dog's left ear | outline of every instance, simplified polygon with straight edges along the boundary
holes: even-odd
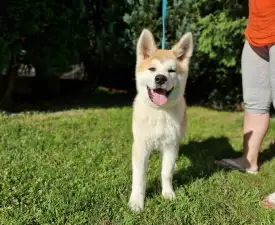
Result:
[[[182,60],[191,58],[193,51],[193,39],[192,34],[191,32],[187,32],[189,33],[184,34],[180,40],[177,44],[173,46],[172,50],[178,59],[180,61],[184,61]]]

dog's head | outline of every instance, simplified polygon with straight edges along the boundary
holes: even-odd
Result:
[[[189,32],[182,36],[182,38],[169,50],[162,50],[157,48],[152,33],[145,28],[138,39],[136,52],[137,56],[136,69],[136,84],[138,93],[148,104],[156,106],[169,106],[175,104],[184,94],[188,72],[189,60],[191,58],[193,50],[193,45],[192,34]]]

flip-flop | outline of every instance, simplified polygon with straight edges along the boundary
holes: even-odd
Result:
[[[265,198],[262,202],[262,203],[264,206],[264,207],[272,209],[275,209],[275,192],[271,194],[266,197]]]
[[[253,174],[257,174],[258,172],[258,170],[253,170],[245,168],[238,164],[234,161],[231,159],[221,159],[223,160],[219,160],[215,161],[215,164],[221,166],[225,168],[228,168],[238,170],[246,173]]]

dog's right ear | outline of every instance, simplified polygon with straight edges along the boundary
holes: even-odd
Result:
[[[137,57],[138,62],[139,62],[145,59],[150,57],[153,51],[154,51],[157,49],[154,38],[152,34],[148,29],[144,29],[141,34],[139,38],[137,43],[137,47],[136,51]]]

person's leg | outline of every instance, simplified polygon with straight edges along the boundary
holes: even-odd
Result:
[[[234,168],[238,167],[248,172],[254,172],[258,170],[258,156],[261,145],[269,125],[269,110],[271,102],[271,90],[269,72],[269,52],[267,47],[253,48],[246,41],[242,55],[242,73],[243,95],[245,107],[243,137],[243,154],[240,158],[219,160],[215,161],[215,163],[223,166],[233,166]]]
[[[257,169],[258,171],[258,157],[260,149],[262,143],[269,125],[269,113],[265,113],[261,114],[257,113],[251,113],[247,111],[246,110],[244,118],[243,141],[243,156],[235,160],[236,162],[245,168],[256,171]]]
[[[271,87],[272,93],[273,106],[275,109],[275,44],[273,44],[269,46],[269,71]]]
[[[275,46],[274,44],[270,46],[269,52],[270,60],[269,67],[270,81],[272,89],[272,93],[273,105],[275,108]],[[264,198],[262,202],[265,207],[275,209],[275,191]]]

